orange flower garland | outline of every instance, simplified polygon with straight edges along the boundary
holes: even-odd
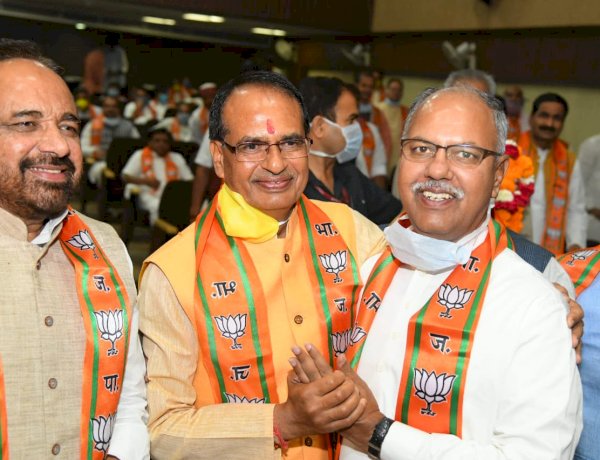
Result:
[[[520,149],[514,141],[508,139],[505,152],[509,157],[509,165],[505,176],[501,184],[494,208],[494,218],[502,223],[508,228],[516,232],[520,232],[523,227],[523,212],[525,208],[529,203],[534,190],[534,170],[532,161],[528,156],[522,155]]]

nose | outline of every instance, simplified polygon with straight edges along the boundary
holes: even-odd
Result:
[[[448,179],[451,174],[450,162],[447,157],[446,149],[442,148],[438,148],[435,155],[431,159],[426,165],[425,175],[433,179]]]
[[[277,144],[273,144],[268,146],[267,154],[266,158],[262,161],[262,167],[267,170],[273,174],[278,174],[282,172],[287,166],[287,160],[283,158],[280,150]]]
[[[49,123],[42,132],[42,136],[38,142],[38,147],[41,152],[54,154],[59,157],[63,157],[69,155],[70,151],[70,146],[66,135],[59,126]]]

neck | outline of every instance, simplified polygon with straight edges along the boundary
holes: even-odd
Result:
[[[32,241],[36,236],[38,236],[44,226],[45,222],[37,220],[33,221],[23,220],[27,228],[27,239],[28,241]]]
[[[334,186],[334,175],[333,171],[336,163],[336,159],[333,155],[331,158],[326,158],[318,157],[313,155],[309,155],[309,168],[312,173],[333,192]]]
[[[533,141],[537,148],[545,150],[550,150],[554,143],[554,140],[539,139],[534,137],[533,136]]]

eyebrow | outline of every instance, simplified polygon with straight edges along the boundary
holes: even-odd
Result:
[[[38,118],[42,118],[42,115],[43,116],[41,112],[36,110],[21,110],[23,111],[19,111],[12,114],[12,117],[17,118],[31,117]]]
[[[238,140],[237,143],[260,142],[265,143],[269,143],[268,137],[252,136],[245,136]],[[277,141],[279,142],[292,139],[304,139],[306,136],[299,133],[292,133],[284,135]]]
[[[72,113],[66,113],[61,117],[61,121],[70,121],[81,125],[82,122],[80,118],[74,114]]]

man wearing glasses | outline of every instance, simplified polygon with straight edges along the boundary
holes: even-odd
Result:
[[[490,219],[490,199],[496,196],[508,162],[502,152],[507,134],[507,120],[496,99],[466,86],[424,91],[412,106],[405,125],[397,179],[406,214],[384,231],[391,249],[367,261],[362,271],[366,281],[352,337],[358,337],[337,363],[369,396],[366,410],[352,428],[345,431],[341,459],[378,458],[403,460],[414,459],[572,459],[581,430],[581,386],[564,314],[565,308],[560,295],[542,275],[510,250],[511,244],[504,228]],[[308,355],[302,351],[292,362],[299,380],[308,382],[331,371],[313,348]],[[358,365],[358,377],[347,365]]]
[[[242,74],[219,89],[211,108],[209,128],[214,169],[224,183],[208,210],[200,214],[194,223],[147,260],[142,273],[140,300],[143,347],[148,360],[148,388],[152,458],[171,458],[279,459],[284,451],[289,459],[328,459],[331,437],[320,435],[348,427],[362,412],[365,402],[354,383],[339,372],[305,385],[288,379],[290,348],[296,343],[313,343],[333,365],[335,353],[346,348],[355,314],[354,306],[361,285],[359,267],[369,257],[383,250],[384,237],[375,225],[340,203],[313,202],[302,195],[308,178],[309,120],[299,92],[285,78],[269,72],[254,72]]]

